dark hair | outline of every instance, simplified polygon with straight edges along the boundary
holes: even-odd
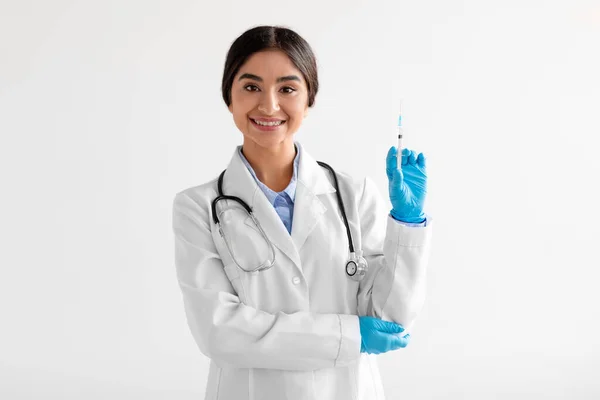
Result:
[[[302,73],[308,89],[308,106],[312,108],[318,89],[318,79],[316,58],[309,44],[299,35],[290,29],[279,26],[257,26],[246,31],[233,42],[227,54],[222,82],[222,95],[227,107],[231,105],[231,90],[234,79],[240,68],[252,54],[267,50],[280,50],[287,55],[298,70]]]

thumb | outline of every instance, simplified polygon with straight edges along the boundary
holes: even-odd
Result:
[[[394,177],[400,186],[401,185],[402,185],[404,181],[404,175],[402,169],[397,169],[395,175],[394,173]]]
[[[393,146],[392,145],[388,151],[386,158],[386,172],[387,176],[390,181],[393,179],[394,171],[398,170],[397,165],[397,151],[396,147]]]
[[[391,333],[400,333],[404,331],[404,328],[400,325],[392,322],[381,320],[377,320],[375,324],[374,325],[376,329],[382,332]]]

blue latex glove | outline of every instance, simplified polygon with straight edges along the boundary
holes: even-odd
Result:
[[[361,337],[361,353],[365,352],[371,354],[378,354],[393,350],[406,347],[410,339],[409,333],[401,337],[401,332],[405,331],[401,325],[391,322],[368,316],[359,316],[359,320]]]
[[[392,205],[391,215],[395,219],[403,222],[412,223],[422,223],[425,219],[425,215],[423,209],[427,191],[427,185],[426,162],[425,156],[421,153],[416,157],[414,152],[406,148],[402,148],[402,164],[399,170],[397,166],[397,150],[394,145],[389,149],[386,161],[386,171],[389,183],[389,194]]]

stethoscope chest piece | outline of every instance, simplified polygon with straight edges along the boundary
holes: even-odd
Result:
[[[346,264],[346,273],[352,280],[359,281],[363,279],[366,274],[368,267],[366,260],[362,256],[358,256],[354,253],[351,253],[350,258]]]

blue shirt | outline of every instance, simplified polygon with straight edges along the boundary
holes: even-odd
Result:
[[[297,178],[301,147],[295,146],[297,152],[293,164],[293,174],[289,184],[282,192],[275,192],[260,181],[257,177],[255,172],[242,152],[242,146],[238,146],[239,155],[253,177],[271,204],[272,204],[287,230],[291,234]],[[400,223],[410,226],[426,226],[427,219],[421,223],[409,223],[398,221]]]

